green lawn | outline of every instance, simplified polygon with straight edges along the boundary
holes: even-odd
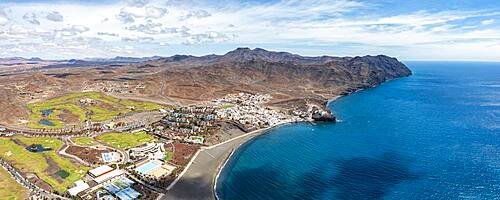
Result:
[[[221,106],[221,109],[226,109],[234,107],[234,105],[232,104],[225,104]]]
[[[0,199],[11,200],[17,200],[28,199],[29,191],[14,180],[6,170],[2,167],[0,167]]]
[[[89,137],[79,137],[75,138],[70,139],[76,144],[82,146],[92,146],[96,145],[96,143],[94,139]]]
[[[166,161],[167,161],[171,160],[173,156],[173,152],[166,151],[168,152],[166,152],[167,154],[163,160]]]
[[[40,153],[32,153],[24,149],[24,147],[18,145],[10,139],[0,138],[0,156],[9,162],[18,169],[24,172],[32,172],[38,174],[36,175],[52,186],[57,191],[62,193],[74,182],[82,178],[89,169],[88,167],[82,166],[75,163],[68,159],[59,156],[55,152],[63,145],[63,141],[53,138],[31,138],[16,136],[15,138],[20,140],[23,143],[27,145],[34,144],[41,144],[45,147],[51,147],[53,150]],[[47,174],[46,170],[49,166],[44,155],[49,157],[58,165],[60,169],[65,171],[68,173],[66,178],[61,182],[51,176],[51,174]]]
[[[149,102],[143,102],[120,99],[97,92],[83,92],[81,93],[75,93],[60,97],[51,99],[47,101],[43,102],[28,104],[27,106],[31,113],[29,116],[30,120],[27,127],[34,128],[42,128],[55,129],[60,128],[67,124],[60,119],[60,115],[65,111],[69,112],[75,115],[79,118],[79,124],[86,120],[99,121],[103,121],[111,119],[119,115],[133,111],[127,106],[133,106],[135,111],[152,110],[161,108],[162,106],[158,104]],[[38,122],[43,119],[41,112],[44,110],[51,110],[54,112],[47,116],[47,120],[54,124],[54,126],[49,126],[41,124]],[[88,98],[96,101],[100,104],[94,106],[84,107],[81,106],[79,100],[84,98]]]
[[[143,131],[139,131],[141,132],[131,133],[109,133],[98,136],[96,139],[111,146],[112,147],[119,149],[126,149],[134,147],[139,146],[148,142],[152,142],[157,141],[155,138],[149,135],[145,132]]]

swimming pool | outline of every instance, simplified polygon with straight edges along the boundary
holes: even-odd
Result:
[[[159,163],[155,161],[150,161],[136,168],[135,170],[143,174],[146,174],[151,171],[156,169],[161,166],[161,163]]]

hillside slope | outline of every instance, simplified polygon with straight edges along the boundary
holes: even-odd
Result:
[[[18,125],[22,127],[29,115],[26,104],[38,102],[76,92],[89,91],[99,91],[118,97],[172,104],[192,104],[219,98],[227,94],[240,92],[272,94],[273,98],[269,105],[279,109],[305,111],[313,105],[324,108],[328,100],[357,90],[376,86],[388,80],[411,75],[411,71],[397,59],[386,56],[340,57],[323,56],[317,57],[306,57],[285,52],[276,52],[259,49],[239,48],[224,55],[208,55],[199,57],[186,55],[177,55],[169,57],[152,57],[155,59],[127,59],[135,62],[119,64],[95,64],[68,66],[62,65],[58,67],[51,65],[43,66],[24,71],[0,74],[0,92],[6,98],[0,99],[0,104],[5,112],[0,112],[0,124]]]

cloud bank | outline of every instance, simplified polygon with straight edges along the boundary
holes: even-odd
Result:
[[[222,53],[239,46],[261,47],[309,55],[336,55],[345,56],[371,54],[386,54],[404,59],[455,59],[500,60],[500,26],[500,9],[468,7],[457,9],[409,9],[394,11],[393,6],[375,1],[346,0],[276,1],[254,3],[250,2],[224,1],[217,3],[206,1],[192,1],[128,0],[109,3],[82,4],[76,3],[60,3],[55,7],[52,2],[24,3],[0,3],[0,56],[37,56],[46,58],[95,57],[168,55],[180,53],[206,54],[213,53]]]

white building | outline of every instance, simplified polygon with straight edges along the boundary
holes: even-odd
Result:
[[[107,165],[103,165],[101,166],[91,170],[88,172],[89,174],[92,178],[96,178],[102,175],[110,172],[114,170],[113,168]]]
[[[103,153],[101,154],[103,162],[105,163],[109,163],[116,162],[119,160],[120,154],[116,152],[110,152],[106,153]]]
[[[92,179],[99,184],[109,180],[113,178],[121,175],[125,173],[121,170],[117,169],[116,170],[112,168],[107,165],[104,165],[97,168],[93,169],[89,171],[89,174]]]
[[[119,176],[123,175],[125,173],[121,170],[117,169],[110,172],[103,174],[100,176],[95,178],[94,181],[95,181],[100,184],[101,183],[103,183],[116,177]]]
[[[81,180],[74,182],[75,187],[71,188],[67,191],[71,196],[75,196],[79,193],[90,188],[90,186],[82,180]]]

